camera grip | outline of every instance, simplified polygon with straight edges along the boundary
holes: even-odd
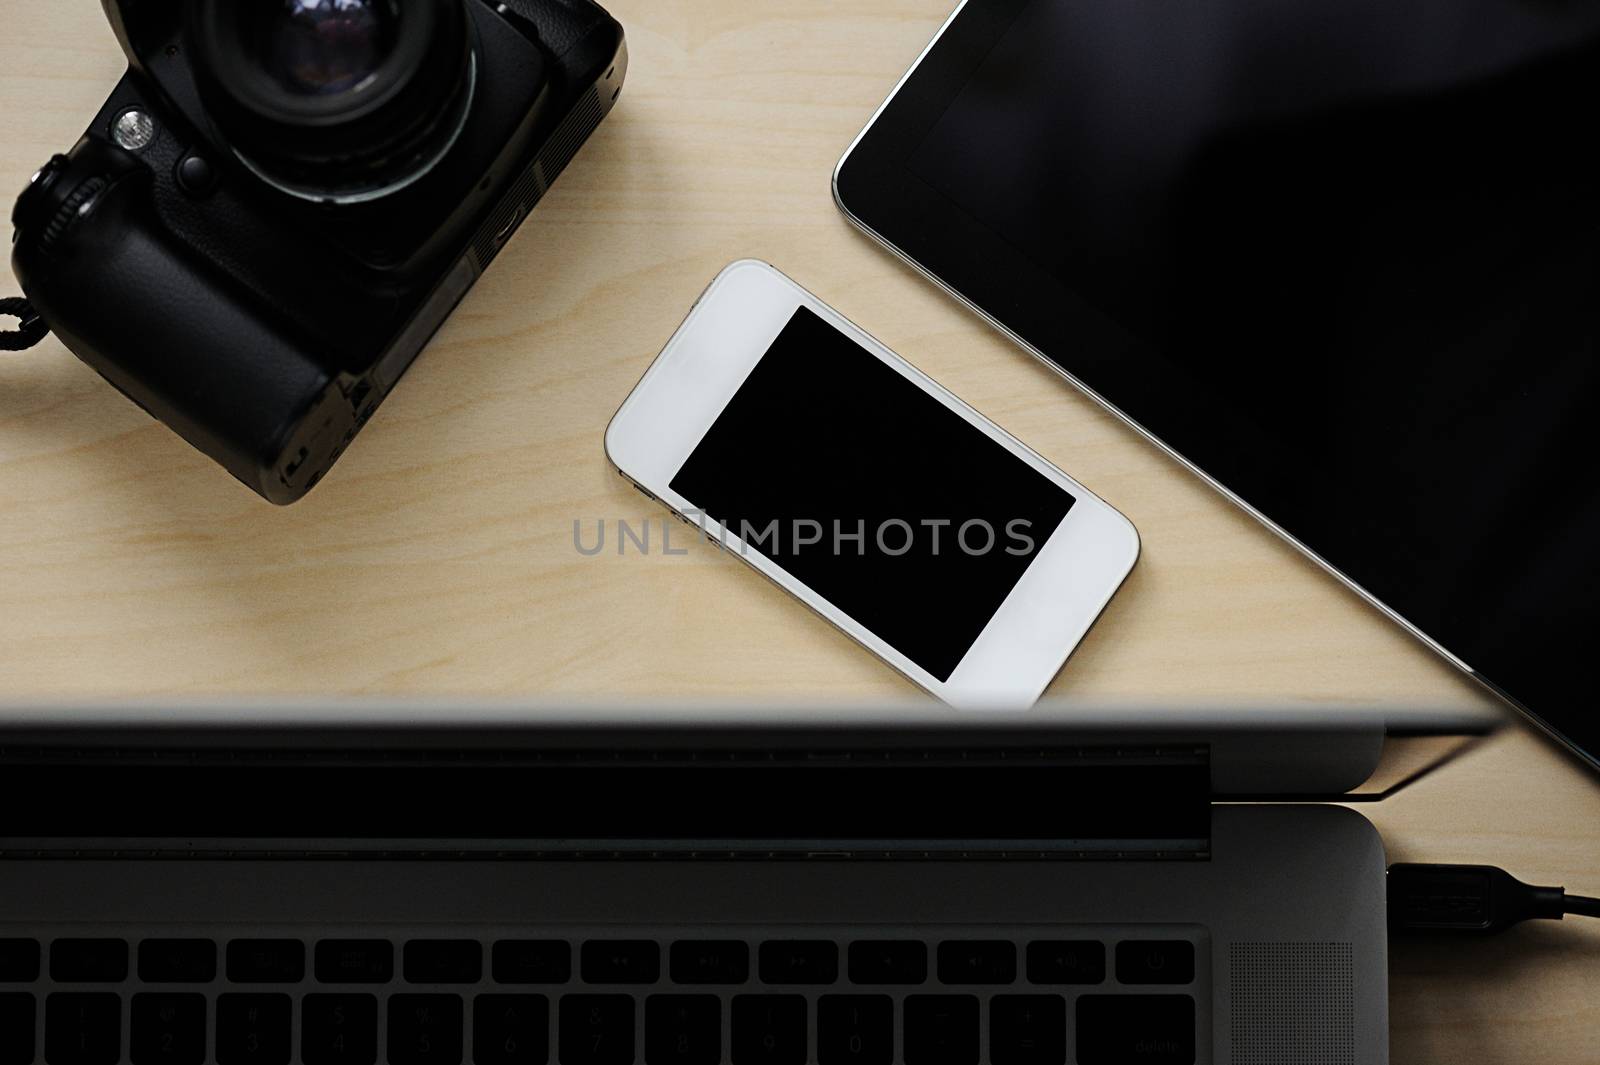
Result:
[[[536,28],[540,42],[550,54],[558,60],[583,41],[596,26],[612,20],[605,10],[590,0],[503,0],[507,9]]]
[[[12,263],[27,296],[65,345],[135,402],[220,463],[246,485],[274,502],[289,502],[303,494],[305,486],[292,487],[281,473],[283,455],[312,409],[338,394],[329,372],[307,353],[308,343],[286,334],[283,319],[173,236],[155,213],[150,170],[113,146],[86,139],[52,181],[56,189],[28,220],[21,218]]]

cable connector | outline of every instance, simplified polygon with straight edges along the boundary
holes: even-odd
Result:
[[[1563,888],[1527,885],[1498,867],[1469,865],[1401,864],[1390,865],[1387,878],[1388,921],[1391,931],[1492,935],[1528,919],[1561,919],[1566,914],[1600,916],[1600,900],[1566,894]]]

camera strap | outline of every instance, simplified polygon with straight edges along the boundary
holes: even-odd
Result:
[[[50,330],[48,326],[30,302],[23,298],[0,298],[0,314],[17,318],[21,324],[14,330],[0,330],[0,351],[21,351],[38,344]]]

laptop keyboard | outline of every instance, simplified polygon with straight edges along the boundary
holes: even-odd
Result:
[[[239,934],[20,936],[0,931],[0,1065],[379,1065],[722,1065],[1120,1065],[1193,1065],[1209,1056],[1208,940],[1192,925],[1152,928],[950,929],[720,929],[713,935],[657,930],[493,934],[340,930],[323,936]]]

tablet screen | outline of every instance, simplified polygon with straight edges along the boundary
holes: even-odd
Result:
[[[970,0],[840,170],[840,200],[859,219],[1513,697],[1572,736],[1586,728],[1588,633],[1600,629],[1600,487],[1594,476],[1600,415],[1600,148],[1590,130],[1600,93],[1600,13],[1589,6],[1494,0],[1399,5],[1380,0],[1206,0]]]

